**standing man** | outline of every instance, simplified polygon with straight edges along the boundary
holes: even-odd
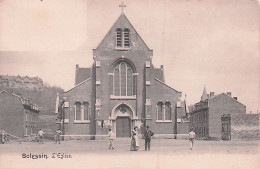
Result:
[[[56,140],[55,138],[56,144],[58,140],[59,144],[60,144],[61,130],[58,128],[56,132]]]
[[[145,140],[145,151],[147,151],[147,147],[149,152],[150,150],[151,135],[152,137],[154,134],[149,128],[149,126],[146,126],[146,130],[144,134]]]
[[[39,144],[44,144],[43,141],[43,137],[44,133],[41,128],[38,133],[39,137]]]
[[[113,141],[115,138],[114,134],[110,128],[108,133],[109,141],[109,149],[114,149],[113,142]]]
[[[196,135],[194,131],[193,132],[193,128],[192,128],[188,135],[189,135],[190,149],[191,151],[193,148],[193,143]]]

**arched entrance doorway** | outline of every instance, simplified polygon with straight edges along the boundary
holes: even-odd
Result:
[[[131,108],[128,105],[124,104],[120,104],[119,107],[118,105],[114,111],[113,115],[115,119],[115,128],[116,136],[119,137],[130,137],[130,135],[132,124],[132,120],[133,112]]]

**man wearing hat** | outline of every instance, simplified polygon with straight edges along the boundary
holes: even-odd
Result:
[[[146,126],[146,130],[144,134],[145,142],[145,151],[148,151],[146,150],[150,151],[150,148],[151,136],[155,135],[154,134],[149,128],[149,126]]]

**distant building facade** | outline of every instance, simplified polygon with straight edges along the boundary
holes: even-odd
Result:
[[[246,106],[239,102],[236,97],[232,97],[231,92],[224,93],[216,95],[214,95],[214,92],[210,92],[210,95],[208,95],[205,88],[201,97],[201,101],[195,104],[192,111],[190,113],[190,128],[194,128],[197,138],[216,139],[229,140],[233,138],[233,134],[232,129],[234,127],[235,123],[234,119],[240,115],[246,115]]]
[[[2,89],[23,88],[31,90],[42,90],[43,88],[43,82],[41,78],[37,77],[20,76],[16,76],[0,75],[0,88]]]
[[[63,134],[77,137],[86,135],[98,136],[107,134],[110,127],[117,137],[129,137],[130,133],[134,126],[142,128],[149,125],[156,135],[173,135],[178,133],[177,117],[182,118],[186,114],[179,115],[177,104],[180,100],[182,93],[169,86],[165,82],[163,65],[159,68],[155,68],[152,62],[153,51],[149,49],[127,18],[123,12],[103,40],[93,52],[94,58],[94,62],[92,68],[81,68],[76,64],[75,87],[65,92],[64,93],[64,99],[60,105],[60,115]],[[189,132],[179,130],[182,132]]]
[[[30,103],[31,102],[27,99],[23,98],[20,96],[4,90],[0,92],[0,128],[3,128],[6,132],[18,137],[23,137],[36,134],[38,133],[38,125],[39,121],[38,117],[40,112],[38,106]]]

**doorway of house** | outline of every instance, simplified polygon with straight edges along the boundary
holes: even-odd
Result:
[[[222,140],[231,140],[231,117],[228,113],[228,115],[223,115],[221,116],[222,130]]]

